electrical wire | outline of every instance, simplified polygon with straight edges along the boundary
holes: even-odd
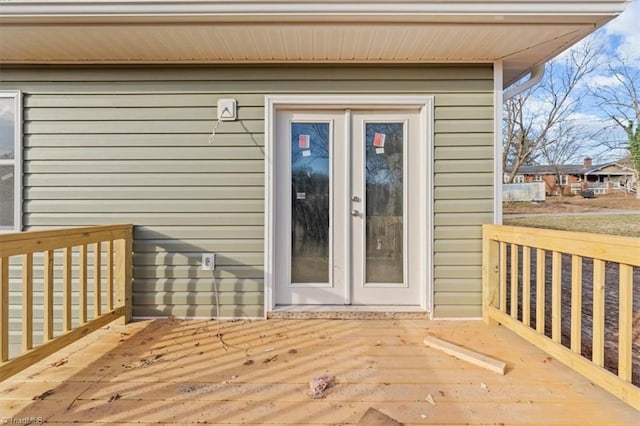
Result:
[[[223,334],[221,332],[220,317],[219,294],[216,280],[214,270],[210,269],[215,296],[216,314],[216,318],[217,332],[216,336],[225,350],[226,352],[229,348],[228,345],[224,342],[223,338]]]
[[[216,322],[217,332],[216,337],[226,352],[231,348],[243,350],[245,352],[245,356],[249,356],[249,348],[246,348],[227,344],[223,338],[223,334],[221,331],[220,317],[220,313],[219,294],[215,274],[213,269],[210,269],[215,296],[216,302]]]
[[[214,143],[216,135],[216,131],[219,125],[222,120],[220,117],[216,122],[212,130],[212,132],[209,139],[209,144],[212,145]]]

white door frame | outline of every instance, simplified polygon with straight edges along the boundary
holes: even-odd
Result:
[[[400,95],[266,95],[265,100],[265,196],[264,273],[264,313],[266,318],[267,313],[275,309],[275,285],[274,281],[276,244],[275,213],[275,168],[276,114],[278,109],[326,109],[330,108],[343,109],[419,109],[420,133],[420,143],[425,149],[423,161],[424,166],[420,178],[426,189],[424,210],[426,214],[421,219],[421,233],[424,239],[421,250],[426,263],[421,269],[420,308],[433,314],[433,146],[434,122],[433,112],[434,100],[433,96]]]

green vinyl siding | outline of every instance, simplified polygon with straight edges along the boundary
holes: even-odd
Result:
[[[434,259],[435,317],[480,316],[480,224],[493,222],[493,71],[491,65],[452,65],[384,66],[108,67],[57,67],[7,68],[0,69],[0,90],[20,89],[24,95],[24,229],[132,222],[135,226],[133,316],[215,316],[215,300],[210,273],[199,269],[201,252],[216,252],[217,276],[222,316],[255,317],[263,316],[264,280],[264,96],[278,94],[433,94],[435,107],[434,168]],[[215,122],[216,105],[219,98],[237,99],[239,121],[220,123],[213,146],[208,141]],[[12,301],[18,303],[19,277],[12,277]],[[13,303],[10,315],[17,320],[21,308]]]

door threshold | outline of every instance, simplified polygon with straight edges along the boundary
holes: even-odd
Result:
[[[388,306],[384,305],[366,306],[338,305],[278,305],[274,310],[267,313],[267,318],[272,319],[429,319],[431,315],[419,306]]]

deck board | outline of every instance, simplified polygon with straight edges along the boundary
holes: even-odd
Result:
[[[502,327],[489,327],[478,321],[395,320],[280,320],[223,322],[220,326],[226,343],[232,346],[226,352],[216,337],[218,325],[212,321],[155,320],[105,327],[0,384],[0,412],[2,416],[17,418],[40,416],[50,423],[117,424],[166,423],[248,424],[355,425],[370,406],[407,425],[430,424],[638,424],[639,413]],[[466,363],[422,344],[425,335],[432,335],[507,362],[507,373],[503,376]],[[334,374],[336,382],[323,399],[313,400],[307,396],[309,380],[319,374]],[[33,401],[33,397],[50,389],[54,391],[46,399]],[[436,405],[425,401],[430,394]]]

